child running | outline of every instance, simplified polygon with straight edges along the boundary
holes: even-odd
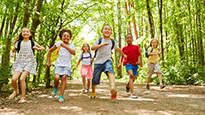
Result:
[[[82,60],[81,73],[81,74],[83,85],[82,93],[85,93],[86,87],[86,77],[87,79],[87,93],[88,93],[91,91],[89,90],[90,86],[90,79],[92,78],[93,74],[92,65],[93,55],[90,50],[90,47],[88,43],[84,43],[81,49],[82,51],[83,52],[79,55],[79,59],[77,64],[75,68],[73,69],[76,69]]]
[[[55,77],[54,82],[54,90],[51,94],[53,97],[57,95],[56,94],[58,88],[59,80],[61,79],[62,83],[61,81],[60,93],[58,101],[60,102],[64,102],[63,96],[65,88],[66,88],[66,80],[69,75],[69,78],[72,74],[71,67],[71,55],[75,55],[75,48],[73,44],[69,43],[70,39],[71,41],[72,35],[71,30],[67,29],[62,29],[59,34],[60,39],[64,42],[57,42],[53,47],[49,49],[47,56],[47,62],[46,66],[49,67],[50,67],[50,62],[51,52],[52,52],[59,47],[61,48],[58,51],[58,56],[55,63],[54,73]]]
[[[129,81],[130,82],[126,83],[126,92],[129,93],[129,92],[131,93],[130,97],[131,98],[137,98],[136,94],[134,92],[134,82],[136,78],[138,67],[139,69],[138,65],[140,65],[140,57],[141,53],[140,52],[139,47],[138,45],[134,45],[132,44],[133,40],[133,37],[130,33],[126,35],[126,39],[125,39],[127,43],[127,46],[123,47],[122,50],[127,56],[126,60],[125,58],[124,60],[122,55],[121,58],[121,60],[119,65],[118,68],[120,68],[123,61],[123,65],[126,66],[126,70],[129,75]],[[131,92],[130,91],[131,89]]]
[[[22,31],[20,34],[17,38],[17,39],[18,40],[13,43],[15,44],[13,48],[10,52],[10,57],[14,58],[14,52],[16,49],[17,53],[16,59],[14,62],[12,66],[13,69],[12,70],[13,75],[12,78],[12,85],[14,89],[14,92],[10,95],[9,99],[11,100],[14,99],[17,94],[18,94],[17,83],[18,78],[20,77],[21,93],[21,98],[19,102],[17,103],[25,103],[26,101],[26,85],[25,80],[28,74],[32,74],[36,75],[36,71],[37,63],[34,57],[34,49],[43,51],[46,49],[42,47],[39,44],[32,40],[32,36],[31,31],[30,29],[24,27],[23,29],[22,27]]]
[[[149,91],[150,88],[149,83],[151,77],[154,71],[158,76],[158,77],[160,84],[160,89],[162,89],[166,87],[166,86],[162,84],[162,73],[158,62],[159,60],[159,56],[161,53],[158,48],[157,49],[159,43],[157,39],[152,39],[150,43],[150,46],[147,51],[149,56],[148,59],[148,72],[147,83],[146,87]]]
[[[114,40],[110,38],[110,37],[112,33],[111,27],[108,25],[104,25],[101,31],[101,32],[103,35],[103,37],[97,39],[91,48],[93,50],[95,50],[96,58],[94,62],[94,71],[92,81],[92,90],[90,98],[93,99],[97,98],[96,97],[96,86],[101,83],[100,82],[101,73],[104,72],[109,78],[110,85],[111,89],[111,99],[115,99],[117,96],[117,92],[115,89],[115,80],[112,63],[111,53],[112,49],[113,49],[119,52],[125,59],[126,57],[126,56],[122,51],[116,44]]]

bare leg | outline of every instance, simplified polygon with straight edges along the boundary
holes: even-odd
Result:
[[[24,98],[25,100],[26,96],[25,98],[26,90],[26,85],[25,80],[27,76],[29,73],[28,71],[23,71],[23,72],[20,79],[21,89],[22,98]]]
[[[161,73],[157,73],[160,84],[161,86],[162,84],[162,74]]]
[[[115,79],[114,74],[110,73],[112,72],[107,72],[109,78],[110,86],[111,88],[115,88]]]
[[[85,89],[86,85],[86,76],[84,74],[82,77],[83,86]]]
[[[134,93],[134,89],[133,80],[134,80],[133,71],[132,70],[128,70],[129,78],[129,84],[131,92],[132,95]]]
[[[67,75],[63,75],[62,78],[61,88],[60,91],[60,95],[63,95],[64,93],[64,91],[66,87],[66,83]]]
[[[14,91],[10,96],[9,98],[10,100],[14,99],[18,92],[17,83],[18,82],[16,82],[21,74],[21,72],[17,71],[15,71],[12,77],[12,85],[14,89]]]
[[[90,89],[90,79],[87,79],[87,89]]]
[[[96,92],[96,86],[98,85],[92,85],[92,92]]]
[[[58,88],[60,77],[60,75],[59,74],[55,74],[54,84],[54,88]]]

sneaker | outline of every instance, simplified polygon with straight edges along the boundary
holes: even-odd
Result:
[[[146,89],[149,90],[150,88],[150,86],[148,85],[146,85]]]
[[[85,93],[85,87],[83,87],[82,92],[83,93]]]
[[[131,98],[135,99],[139,97],[136,96],[136,94],[131,94],[130,97]]]
[[[87,89],[87,93],[90,93],[90,91],[91,90]]]
[[[116,99],[117,95],[117,91],[114,89],[112,89],[111,92],[111,99]]]
[[[90,97],[91,99],[95,99],[96,97],[96,92],[91,92],[91,96]]]
[[[160,89],[162,89],[166,87],[165,85],[160,85]]]
[[[55,97],[56,96],[57,88],[54,88],[54,90],[51,94],[52,97]]]
[[[58,101],[58,102],[63,103],[64,101],[63,97],[64,96],[60,95]]]

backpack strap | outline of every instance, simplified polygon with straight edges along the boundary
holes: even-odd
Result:
[[[81,62],[83,59],[83,54],[85,53],[82,53],[81,56]]]
[[[19,53],[21,45],[22,40],[19,40],[17,44],[17,53]],[[34,54],[34,49],[33,48],[35,44],[33,40],[29,40],[31,41],[31,48]]]
[[[115,43],[114,39],[111,38],[112,45],[111,50],[114,48],[115,44]]]
[[[102,37],[100,37],[99,40],[98,45],[101,44],[102,40]],[[95,58],[98,50],[99,49],[95,50],[94,58]]]
[[[34,54],[34,48],[33,50],[34,45],[35,45],[33,40],[31,40],[31,48],[33,51]]]
[[[18,40],[17,47],[17,53],[19,53],[20,49],[21,44],[20,46],[22,40]]]

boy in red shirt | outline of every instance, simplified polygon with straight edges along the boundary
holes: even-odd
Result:
[[[141,54],[139,48],[139,46],[138,45],[134,45],[132,44],[133,40],[133,36],[130,33],[126,35],[126,38],[127,46],[124,46],[122,49],[122,50],[125,54],[126,56],[127,54],[127,58],[125,59],[124,60],[122,56],[121,55],[121,60],[119,65],[118,68],[122,67],[121,66],[122,61],[123,61],[123,65],[126,66],[126,71],[128,72],[129,76],[129,81],[126,85],[126,91],[128,94],[131,90],[131,94],[130,97],[133,98],[137,98],[136,94],[134,92],[134,82],[136,78],[137,72],[138,67],[139,69],[138,65],[140,65],[140,58]]]

